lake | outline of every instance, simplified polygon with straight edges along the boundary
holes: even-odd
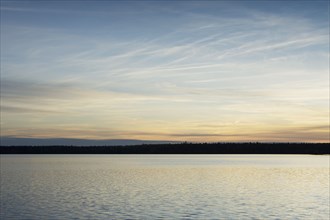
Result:
[[[329,182],[330,178],[329,169],[330,160],[329,155],[1,155],[1,210],[0,219],[160,219],[319,219],[329,219]]]

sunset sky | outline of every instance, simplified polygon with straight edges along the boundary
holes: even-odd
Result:
[[[329,142],[329,1],[127,1],[1,1],[1,137],[63,138],[167,140],[182,141],[228,141]]]

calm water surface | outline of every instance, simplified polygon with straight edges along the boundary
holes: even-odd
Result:
[[[329,219],[329,177],[329,156],[295,155],[148,155],[1,155],[1,209],[0,219],[183,219],[319,219]]]

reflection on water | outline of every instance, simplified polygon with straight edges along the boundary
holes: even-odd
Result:
[[[66,219],[70,218],[87,219],[154,219],[158,218],[173,219],[252,219],[329,219],[329,156],[306,156],[236,155],[1,155],[1,219]]]

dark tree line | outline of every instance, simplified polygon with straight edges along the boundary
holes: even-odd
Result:
[[[330,154],[330,143],[262,143],[254,142],[252,143],[192,143],[170,144],[140,145],[118,146],[42,146],[0,146],[0,153],[3,154]]]

